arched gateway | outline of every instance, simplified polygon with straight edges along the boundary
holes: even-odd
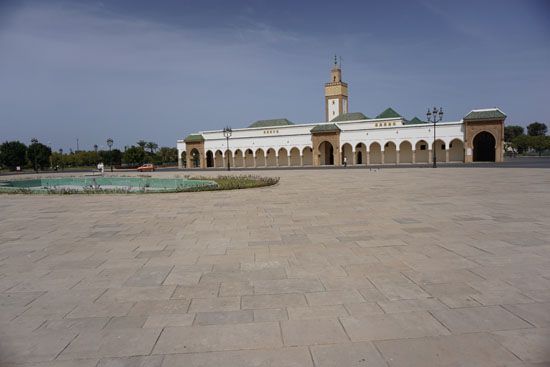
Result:
[[[495,155],[496,141],[492,134],[486,131],[482,131],[475,136],[473,142],[473,162],[495,162]]]
[[[331,143],[327,142],[328,141],[324,141],[319,145],[320,159],[320,165],[334,165],[334,149]]]

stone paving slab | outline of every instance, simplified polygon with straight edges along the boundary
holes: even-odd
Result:
[[[0,195],[0,366],[62,367],[271,366],[399,366],[477,366],[540,367],[549,365],[550,245],[550,169],[453,168],[438,169],[400,168],[389,170],[291,170],[258,172],[281,177],[279,185],[251,190],[152,195],[128,195],[38,196]],[[179,173],[155,172],[156,176],[171,176]]]
[[[366,341],[405,338],[416,338],[425,336],[448,335],[449,331],[436,320],[433,316],[426,312],[410,312],[406,313],[400,313],[381,315],[366,316],[360,319],[352,318],[342,318],[341,322],[352,341]]]
[[[355,343],[337,344],[314,346],[310,348],[316,367],[334,367],[338,366],[355,367],[387,367],[385,360],[383,358],[372,344],[367,342]]]
[[[126,328],[116,328],[114,329],[106,329],[99,331],[85,331],[78,335],[70,344],[59,356],[60,360],[105,357],[125,357],[150,354],[162,329]]]
[[[374,342],[382,354],[392,367],[423,366],[485,366],[518,367],[523,365],[517,357],[503,346],[498,344],[489,334],[469,334],[435,337],[381,341]]]
[[[476,307],[448,310],[433,310],[431,312],[437,319],[454,333],[463,333],[485,331],[492,331],[529,328],[533,326],[503,308],[499,306],[491,306],[487,307]]]
[[[171,327],[165,328],[156,345],[153,354],[191,353],[230,350],[252,349],[273,348],[282,346],[281,334],[279,324],[273,323],[256,323],[225,325],[212,325],[197,327]]]
[[[306,347],[292,347],[288,348],[267,350],[248,350],[202,353],[171,355],[166,356],[164,360],[163,367],[206,367],[213,366],[236,367],[256,367],[260,366],[279,367],[313,367],[310,354]]]

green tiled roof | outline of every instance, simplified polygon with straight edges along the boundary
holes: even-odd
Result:
[[[294,123],[285,118],[281,119],[277,119],[259,120],[249,125],[249,128],[262,127],[283,126],[290,125],[294,125]]]
[[[192,135],[188,135],[184,140],[185,143],[190,143],[201,142],[205,140],[203,136],[199,134],[190,134]]]
[[[505,119],[506,115],[500,110],[497,108],[492,109],[474,110],[473,110],[466,115],[463,119],[466,120],[498,120]]]
[[[352,112],[350,113],[342,114],[338,116],[331,120],[331,121],[336,122],[346,121],[361,120],[370,119],[362,113],[360,112]]]
[[[339,132],[340,130],[340,128],[335,124],[319,124],[321,125],[317,125],[309,131],[312,133],[316,133],[331,132]]]
[[[403,117],[400,115],[394,110],[390,107],[388,108],[376,117],[377,118],[398,118]]]
[[[426,122],[419,119],[418,117],[414,117],[412,120],[405,122],[405,125],[416,124],[422,124],[426,123]]]

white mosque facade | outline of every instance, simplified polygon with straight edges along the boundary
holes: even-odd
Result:
[[[245,128],[234,128],[228,141],[222,130],[202,131],[177,141],[180,168],[225,168],[228,164],[233,168],[251,168],[301,166],[362,165],[368,166],[429,164],[433,162],[434,150],[437,163],[458,162],[503,161],[504,120],[506,116],[499,108],[478,109],[470,111],[461,121],[441,121],[436,124],[436,136],[434,140],[434,124],[415,118],[407,120],[390,107],[374,118],[370,118],[361,113],[348,113],[348,86],[341,79],[341,67],[336,63],[331,71],[331,81],[325,84],[325,122],[305,124],[295,124],[285,119],[260,120]]]

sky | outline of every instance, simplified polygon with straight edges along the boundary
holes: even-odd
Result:
[[[34,137],[56,149],[75,150],[78,139],[80,149],[92,149],[94,144],[106,150],[106,139],[113,138],[115,147],[122,149],[142,139],[175,148],[176,141],[193,132],[220,129],[227,125],[240,129],[259,119],[286,118],[296,123],[321,122],[324,118],[324,83],[329,81],[330,70],[335,53],[342,58],[342,76],[349,86],[349,110],[373,117],[390,106],[406,118],[424,117],[428,106],[443,106],[446,121],[458,121],[472,109],[498,107],[507,114],[506,124],[526,125],[534,121],[550,124],[550,0],[453,1],[433,0],[338,1],[196,0],[151,1],[147,0],[90,1],[0,0],[0,141],[19,140],[27,144]]]

